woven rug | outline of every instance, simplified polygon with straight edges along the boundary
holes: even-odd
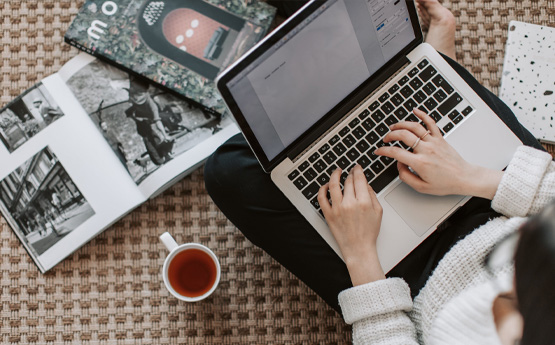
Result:
[[[303,284],[262,251],[245,239],[212,203],[204,188],[202,170],[199,169],[157,198],[146,203],[93,240],[45,275],[40,274],[4,220],[0,218],[0,342],[17,344],[72,343],[96,344],[350,344],[350,329],[337,314]],[[41,79],[55,72],[78,52],[63,43],[63,34],[83,1],[57,0],[31,1],[5,0],[0,2],[1,26],[1,73],[0,102],[2,106]],[[488,87],[496,92],[499,84],[507,25],[511,18],[555,27],[555,5],[553,0],[534,0],[512,1],[503,0],[453,1],[444,1],[457,15],[457,58]],[[187,304],[170,297],[163,285],[160,271],[166,252],[157,238],[164,230],[172,233],[179,242],[199,242],[212,248],[220,258],[222,266],[222,281],[214,296],[201,303]]]

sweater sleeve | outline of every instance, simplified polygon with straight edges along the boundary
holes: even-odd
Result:
[[[417,344],[415,327],[406,313],[412,309],[413,303],[410,294],[410,290],[405,281],[399,278],[389,278],[344,290],[339,295],[339,301],[345,321],[353,326],[353,344],[357,345],[368,344],[410,344]]]
[[[496,211],[508,217],[523,217],[537,213],[548,203],[555,198],[555,165],[550,154],[527,146],[521,146],[514,155],[505,172],[492,202],[492,208]]]

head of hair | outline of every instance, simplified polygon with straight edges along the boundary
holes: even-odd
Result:
[[[521,341],[521,345],[530,345],[553,344],[553,327],[555,323],[555,199],[538,214],[530,218],[522,227],[520,231],[520,236],[515,255],[515,279],[519,310],[524,320],[523,336]]]

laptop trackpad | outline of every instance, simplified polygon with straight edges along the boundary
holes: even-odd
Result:
[[[458,203],[465,197],[456,195],[438,197],[419,193],[406,184],[402,183],[391,192],[384,198],[419,237],[423,235]]]

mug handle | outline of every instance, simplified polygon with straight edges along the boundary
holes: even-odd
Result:
[[[177,246],[178,248],[178,244],[174,239],[169,232],[165,232],[159,237],[162,242],[168,250],[169,252],[173,251]]]

